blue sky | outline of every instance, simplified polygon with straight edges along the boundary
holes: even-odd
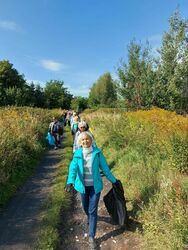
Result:
[[[25,75],[25,79],[38,83],[44,86],[45,82],[51,80],[63,80],[65,85],[72,94],[77,95],[87,96],[92,85],[102,74],[108,71],[115,77],[118,63],[122,57],[126,61],[127,53],[127,46],[134,37],[138,41],[145,42],[147,38],[154,49],[160,46],[160,43],[163,33],[168,30],[168,19],[174,12],[178,5],[182,17],[188,19],[188,0],[0,0],[0,60],[9,60],[20,73]]]

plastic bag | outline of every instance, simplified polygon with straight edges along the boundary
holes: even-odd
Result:
[[[49,145],[54,146],[55,146],[55,139],[53,135],[49,132],[48,133],[46,138],[48,141]]]
[[[115,223],[121,225],[121,226],[126,225],[127,227],[128,223],[128,215],[126,205],[126,201],[124,197],[124,192],[123,187],[120,181],[118,181],[116,185],[112,185],[112,187],[110,190],[103,198],[104,203],[107,210],[110,215]]]

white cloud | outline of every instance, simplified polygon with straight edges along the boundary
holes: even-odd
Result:
[[[21,29],[19,27],[15,22],[11,21],[4,21],[6,20],[2,21],[4,20],[0,21],[0,28],[2,29],[15,31],[19,31]]]
[[[42,67],[51,71],[55,71],[57,72],[62,70],[63,69],[67,68],[65,65],[56,61],[48,59],[46,60],[47,59],[42,59],[40,62],[40,64]]]

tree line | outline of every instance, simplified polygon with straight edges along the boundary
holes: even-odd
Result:
[[[4,60],[0,62],[0,105],[3,106],[9,105],[24,106],[52,108],[61,107],[69,108],[71,102],[72,96],[64,86],[64,82],[62,81],[52,80],[48,81],[43,89],[39,84],[35,85],[34,83],[28,84],[24,78],[24,75],[20,75],[19,73],[8,60]]]
[[[163,34],[161,46],[157,51],[159,56],[154,55],[148,42],[144,46],[135,40],[131,41],[128,47],[128,62],[121,60],[118,68],[117,69],[117,78],[115,82],[109,73],[106,73],[97,80],[90,89],[89,100],[89,104],[92,106],[104,106],[123,107],[131,110],[144,108],[148,108],[155,106],[170,110],[176,111],[181,113],[188,112],[188,21],[182,19],[178,10],[169,18],[169,30]]]
[[[157,51],[157,57],[153,52],[148,42],[144,45],[135,40],[131,41],[128,47],[128,61],[121,60],[117,69],[117,77],[114,81],[109,71],[100,76],[95,83],[91,86],[88,99],[77,95],[75,98],[66,88],[63,81],[55,80],[47,81],[43,89],[39,84],[35,85],[34,83],[28,84],[24,78],[13,66],[10,62],[6,60],[0,61],[0,106],[10,105],[25,106],[48,108],[55,108],[60,107],[66,109],[72,108],[76,110],[81,110],[88,107],[92,108],[99,107],[118,107],[125,108],[129,110],[148,108],[155,106],[181,113],[188,113],[188,21],[181,18],[178,9],[169,19],[169,30],[163,34],[161,46]]]
[[[79,109],[84,109],[88,106],[87,102],[87,98],[81,97],[82,96],[74,97],[64,85],[64,82],[60,80],[51,80],[46,82],[46,83],[43,89],[39,84],[34,84],[32,81],[30,84],[24,79],[24,75],[19,74],[19,73],[8,60],[2,60],[0,63],[0,106],[14,105],[15,106],[26,106],[46,108],[52,109],[53,108],[60,108],[67,109],[72,108],[76,110]]]

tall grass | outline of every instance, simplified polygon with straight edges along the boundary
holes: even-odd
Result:
[[[130,207],[133,218],[139,221],[143,224],[143,236],[145,244],[144,249],[184,249],[188,243],[187,234],[188,236],[188,216],[187,212],[188,190],[188,179],[187,175],[188,171],[188,119],[171,112],[160,109],[154,109],[147,111],[130,112],[126,113],[111,109],[103,109],[90,113],[88,112],[82,115],[89,123],[98,145],[102,148],[115,174],[123,183],[126,195],[128,199],[133,200]]]
[[[49,110],[37,109],[25,107],[20,108],[14,107],[8,107],[6,108],[1,108],[0,111],[0,206],[3,206],[9,199],[13,195],[16,190],[23,182],[32,172],[38,161],[45,149],[46,145],[45,138],[49,123],[54,115],[59,112],[56,110]]]

